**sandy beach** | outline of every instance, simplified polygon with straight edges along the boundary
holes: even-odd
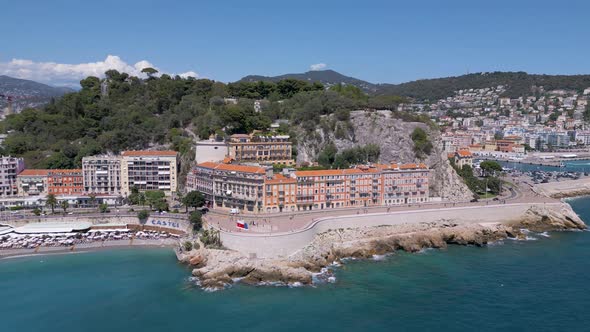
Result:
[[[43,247],[39,247],[35,249],[6,249],[0,250],[0,260],[16,257],[31,256],[39,256],[53,254],[61,254],[87,252],[91,251],[106,250],[130,248],[153,247],[160,247],[175,248],[178,244],[178,239],[168,238],[170,239],[160,239],[156,240],[150,239],[134,239],[133,241],[127,240],[112,240],[101,242],[97,242],[78,244],[74,246]]]

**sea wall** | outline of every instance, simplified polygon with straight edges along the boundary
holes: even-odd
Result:
[[[561,208],[562,203],[516,203],[503,205],[464,207],[383,213],[367,214],[320,218],[315,220],[312,224],[305,229],[295,232],[275,234],[254,234],[220,231],[222,243],[227,248],[239,251],[252,257],[265,258],[275,258],[286,257],[309,245],[316,235],[334,229],[341,229],[415,223],[424,223],[447,220],[459,223],[507,223],[517,221],[524,216],[529,209],[536,205],[548,207],[555,206],[556,210]]]

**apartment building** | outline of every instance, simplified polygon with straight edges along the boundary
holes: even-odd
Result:
[[[139,191],[162,190],[168,196],[177,191],[178,161],[178,154],[174,151],[125,151],[121,153],[121,180],[122,178],[121,191],[122,195],[127,196],[131,193],[131,188],[136,187]]]
[[[264,182],[267,175],[267,169],[260,167],[209,162],[204,162],[195,166],[187,180],[187,190],[197,190],[202,192],[205,196],[208,205],[212,207],[223,208],[236,208],[247,211],[254,212],[261,211],[263,206],[263,192]]]
[[[47,179],[47,193],[59,196],[82,195],[84,192],[82,169],[63,169],[59,170],[48,170]]]
[[[92,194],[97,194],[120,195],[122,190],[121,169],[122,160],[120,156],[108,155],[87,156],[82,159],[83,183],[85,193]]]
[[[276,164],[293,165],[294,161],[292,158],[292,144],[289,140],[289,135],[267,135],[259,133],[254,133],[249,135],[245,134],[235,134],[229,137],[229,157],[238,162],[247,162],[265,164]]]
[[[0,159],[0,197],[8,197],[17,196],[18,192],[17,181],[17,175],[24,170],[25,167],[23,158],[19,158],[8,156],[2,156]]]
[[[17,180],[18,196],[33,196],[46,195],[48,190],[48,175],[50,170],[46,169],[25,169],[17,175]]]
[[[273,174],[271,169],[258,167],[207,162],[194,166],[187,179],[187,190],[197,190],[203,192],[210,205],[217,208],[237,208],[245,211],[270,213],[277,212],[354,207],[383,206],[427,202],[429,198],[428,184],[429,170],[424,164],[412,164],[362,165],[353,168],[341,170],[323,170],[287,172],[283,174]]]

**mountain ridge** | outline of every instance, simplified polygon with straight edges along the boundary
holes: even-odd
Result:
[[[423,79],[396,84],[386,83],[373,83],[344,75],[332,70],[325,70],[321,71],[309,71],[304,73],[273,76],[248,75],[237,82],[249,82],[264,81],[275,82],[285,79],[297,79],[321,83],[328,86],[339,84],[348,84],[356,86],[370,95],[396,95],[423,101],[433,101],[446,98],[453,95],[455,91],[463,89],[471,89],[486,88],[501,85],[509,86],[503,96],[514,98],[527,95],[533,94],[536,87],[543,86],[545,90],[568,89],[581,91],[590,87],[590,75],[583,74],[577,75],[561,75],[529,74],[525,72],[481,72],[456,76],[437,78]]]
[[[12,99],[12,106],[14,111],[17,112],[29,107],[37,107],[47,103],[53,98],[60,97],[67,93],[74,92],[75,90],[65,87],[57,87],[30,80],[16,78],[5,75],[0,75],[0,95],[5,96],[0,98],[0,110],[6,109],[8,105],[8,96]]]

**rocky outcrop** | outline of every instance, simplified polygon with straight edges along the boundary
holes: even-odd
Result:
[[[581,230],[586,229],[586,225],[572,209],[569,204],[562,204],[559,209],[551,208],[539,205],[535,205],[528,209],[522,219],[512,224],[517,226],[535,231],[572,230],[576,229]]]
[[[465,201],[470,199],[474,196],[448,162],[446,154],[442,151],[442,144],[438,130],[434,130],[424,123],[416,122],[408,122],[392,117],[389,111],[370,112],[360,111],[351,112],[350,125],[345,132],[345,136],[335,134],[339,127],[344,127],[345,122],[334,122],[334,118],[326,117],[321,120],[326,123],[335,123],[333,131],[330,125],[321,126],[312,134],[301,132],[297,138],[297,163],[310,163],[316,160],[319,153],[327,143],[334,142],[339,151],[357,146],[363,146],[369,144],[377,144],[381,147],[380,162],[385,163],[393,162],[408,163],[413,163],[417,161],[413,148],[414,144],[411,138],[411,134],[415,128],[419,127],[427,131],[433,144],[433,152],[423,160],[432,170],[432,175],[430,183],[431,196],[443,197],[449,201]]]
[[[582,196],[586,195],[590,195],[590,178],[582,178],[580,179],[546,183],[538,184],[533,187],[533,190],[542,195],[554,198],[564,198]]]
[[[528,209],[521,218],[500,223],[478,223],[447,220],[373,227],[338,229],[330,230],[317,235],[309,245],[287,258],[281,259],[256,259],[239,252],[230,250],[200,249],[178,254],[179,260],[194,267],[192,274],[199,280],[201,287],[218,289],[237,281],[252,285],[271,283],[308,285],[312,283],[314,274],[333,263],[349,257],[368,258],[401,250],[408,252],[415,252],[428,248],[445,248],[448,244],[483,246],[491,242],[509,238],[525,238],[527,234],[521,230],[527,228],[532,231],[569,230],[585,229],[586,225],[575,213],[567,203],[548,207],[537,205]]]

